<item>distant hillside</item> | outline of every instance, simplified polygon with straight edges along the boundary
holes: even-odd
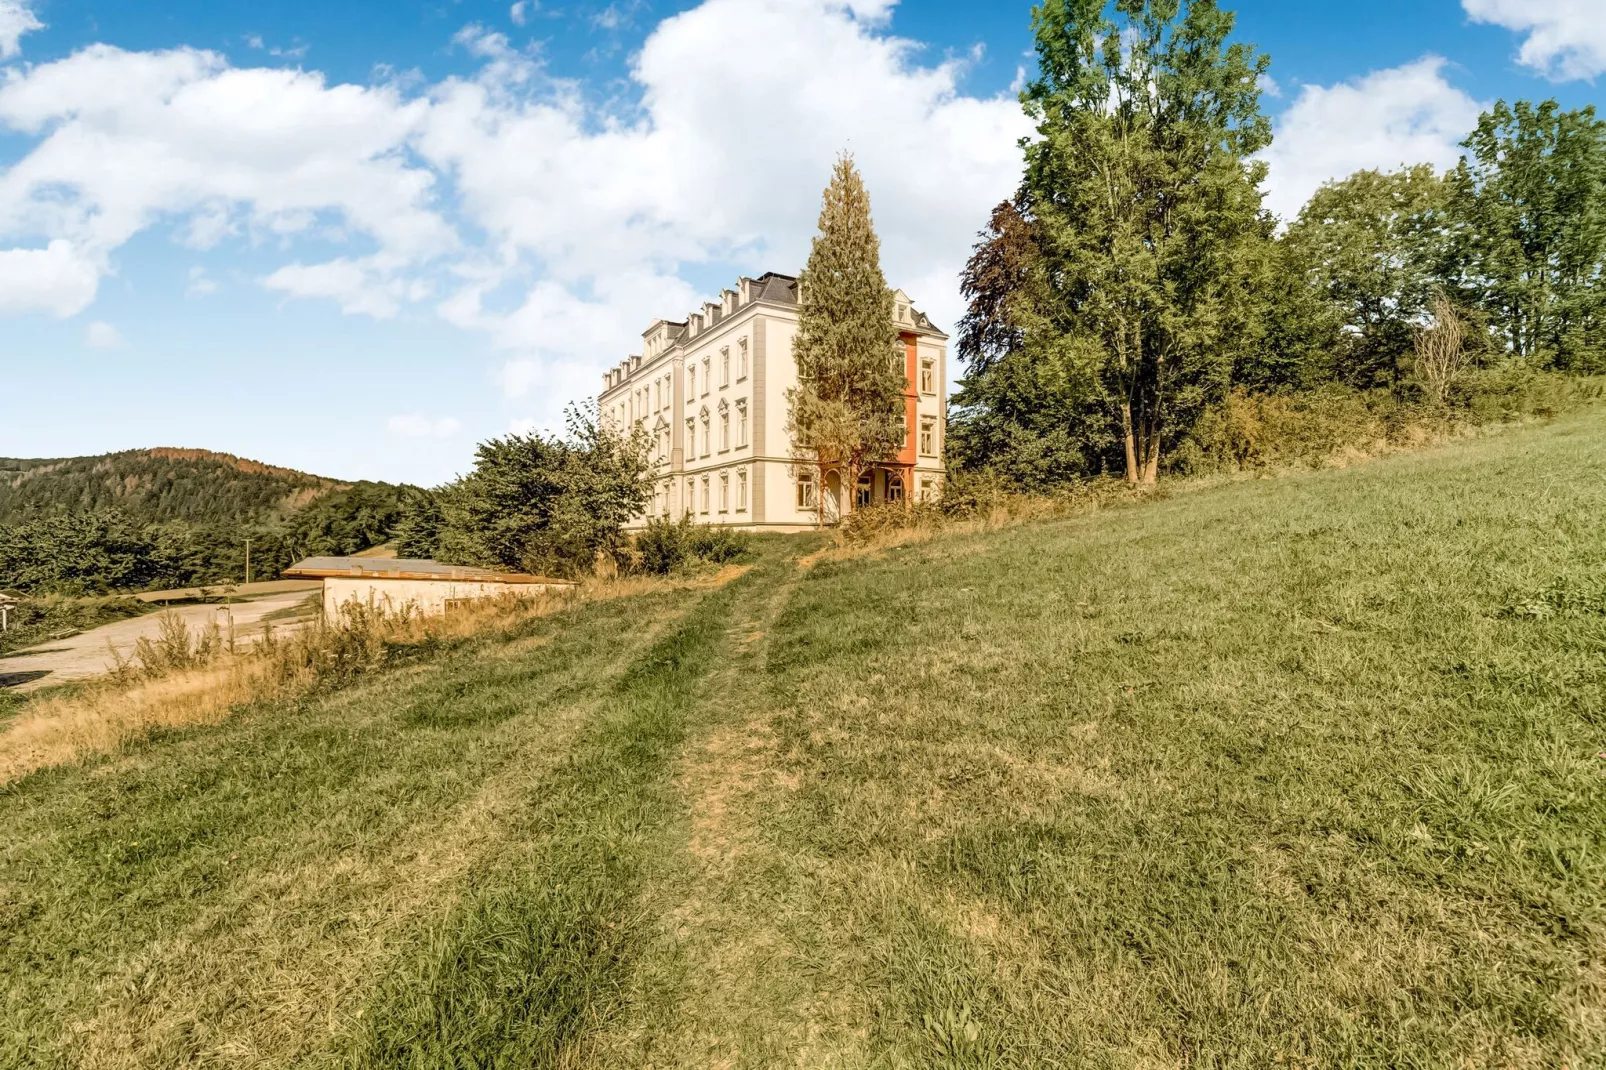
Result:
[[[347,486],[334,480],[207,450],[158,448],[65,459],[0,459],[0,524],[16,523],[48,515],[84,513],[114,508],[141,522],[161,522],[179,520],[199,524],[249,524],[278,521],[327,493]]]

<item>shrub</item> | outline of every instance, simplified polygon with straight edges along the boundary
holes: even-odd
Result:
[[[740,558],[751,547],[748,534],[725,528],[694,524],[689,514],[676,521],[659,517],[649,518],[646,527],[634,536],[631,556],[634,567],[647,574],[664,575],[699,563],[724,564]]]
[[[677,522],[661,517],[649,518],[646,527],[635,535],[633,544],[639,569],[649,574],[666,575],[682,565],[688,557],[688,545],[691,535],[691,517],[687,515]]]
[[[707,526],[693,527],[688,544],[689,553],[696,558],[712,564],[725,564],[740,558],[750,548],[750,540],[747,534],[732,529]]]

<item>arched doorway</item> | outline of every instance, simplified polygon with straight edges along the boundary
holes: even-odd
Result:
[[[887,485],[886,500],[890,503],[902,503],[905,498],[905,488],[903,478],[896,474],[889,474]]]

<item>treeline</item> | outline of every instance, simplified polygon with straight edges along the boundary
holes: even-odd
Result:
[[[1399,405],[1447,413],[1537,374],[1606,372],[1606,127],[1591,108],[1565,112],[1555,102],[1499,104],[1481,117],[1459,165],[1443,176],[1424,164],[1392,172],[1364,171],[1321,188],[1286,229],[1261,205],[1262,153],[1272,141],[1258,90],[1269,60],[1231,37],[1234,17],[1211,3],[1122,5],[1112,19],[1100,4],[1047,0],[1035,14],[1039,75],[1022,96],[1040,135],[1025,146],[1024,183],[994,213],[961,279],[969,305],[955,346],[967,370],[952,404],[950,463],[1031,487],[1111,472],[1138,484],[1222,452],[1234,426],[1266,410],[1262,399],[1319,397],[1361,414]]]
[[[412,487],[363,482],[322,495],[283,521],[243,524],[170,521],[150,523],[117,509],[48,514],[25,522],[0,526],[0,587],[33,594],[99,594],[104,592],[236,584],[244,581],[248,540],[254,580],[274,579],[293,562],[311,555],[351,555],[388,541],[424,492]]]
[[[141,523],[182,522],[201,525],[267,524],[287,517],[320,496],[344,485],[333,480],[211,451],[159,448],[54,460],[0,458],[0,524],[15,524],[57,514],[115,511]]]

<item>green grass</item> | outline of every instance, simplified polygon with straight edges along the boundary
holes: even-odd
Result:
[[[1597,1066],[1606,1060],[1606,420],[1595,413],[1348,469],[1234,483],[1132,508],[984,534],[957,535],[799,569],[811,539],[758,539],[753,570],[726,586],[592,604],[533,624],[511,643],[476,643],[322,696],[241,711],[223,726],[167,734],[105,759],[38,773],[0,790],[0,1065],[1118,1067],[1227,1066]]]

